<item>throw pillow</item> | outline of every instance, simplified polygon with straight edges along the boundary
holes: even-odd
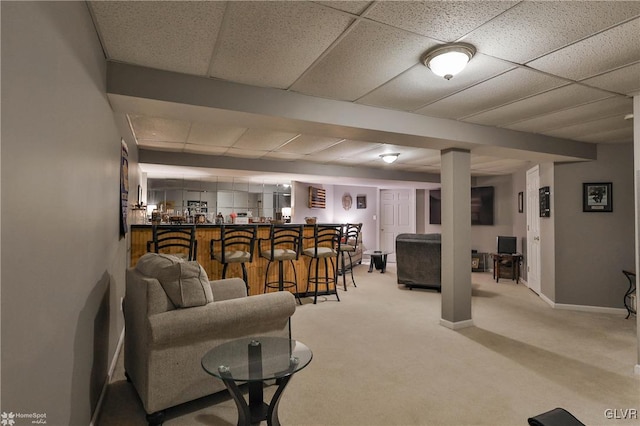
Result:
[[[150,253],[146,253],[140,257],[135,267],[137,271],[146,276],[156,278],[157,271],[163,268],[177,263],[184,262],[184,260],[176,256],[166,254]]]
[[[157,271],[157,278],[171,301],[178,308],[185,308],[205,305],[213,301],[213,296],[208,278],[203,268],[196,262],[179,262],[164,267]]]

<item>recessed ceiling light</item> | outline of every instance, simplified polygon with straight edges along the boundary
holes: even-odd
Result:
[[[423,55],[422,62],[426,66],[435,74],[449,80],[464,69],[475,53],[475,49],[472,45],[461,43],[456,43],[437,47],[428,51]]]

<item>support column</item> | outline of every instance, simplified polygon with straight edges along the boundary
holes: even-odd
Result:
[[[470,199],[471,187],[470,164],[470,154],[469,150],[449,149],[441,152],[442,216],[442,276],[441,317],[440,324],[454,330],[472,326],[473,322],[471,318],[471,226]]]
[[[634,95],[634,116],[633,120],[634,136],[634,165],[635,187],[635,244],[636,248],[635,255],[636,285],[636,311],[638,311],[640,291],[638,284],[638,277],[640,274],[640,188],[640,94]],[[640,315],[636,314],[637,328],[637,360],[634,371],[638,375],[640,375]]]

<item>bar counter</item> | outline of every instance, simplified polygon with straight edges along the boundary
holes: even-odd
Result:
[[[223,265],[211,257],[210,240],[220,238],[220,225],[208,224],[197,224],[196,229],[197,251],[197,260],[205,269],[210,280],[221,279]],[[245,264],[247,271],[249,290],[250,295],[262,294],[264,290],[265,272],[269,261],[259,256],[258,240],[256,245],[252,262]],[[147,242],[152,240],[152,224],[140,225],[132,224],[131,229],[131,248],[130,253],[131,267],[135,266],[139,258],[147,252]],[[309,258],[301,254],[298,260],[293,261],[297,276],[297,289],[289,289],[295,291],[303,295],[307,288]],[[270,224],[262,223],[252,223],[258,227],[257,239],[269,239]],[[305,224],[304,229],[303,248],[311,246],[313,242],[312,238],[314,226]],[[234,277],[242,277],[241,264],[230,264],[227,270],[227,278]],[[275,261],[269,269],[268,281],[278,281],[278,265]],[[286,280],[293,280],[293,273],[290,262],[284,262]],[[318,292],[324,292],[325,288],[321,285]],[[313,283],[309,287],[309,292],[314,290]],[[232,227],[235,225],[227,224],[224,227]]]

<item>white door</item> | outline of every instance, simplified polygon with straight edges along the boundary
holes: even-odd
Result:
[[[380,190],[380,249],[395,252],[395,240],[397,235],[403,233],[415,233],[415,191],[407,189],[396,189],[392,190]],[[395,262],[395,253],[388,256],[388,262]]]
[[[526,178],[527,197],[526,201],[527,205],[527,265],[527,286],[539,295],[541,290],[540,285],[541,268],[540,261],[540,227],[539,204],[539,168],[537,166],[527,171]]]

